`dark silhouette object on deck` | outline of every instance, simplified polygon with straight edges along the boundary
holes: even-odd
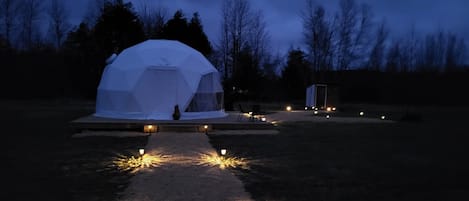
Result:
[[[174,108],[174,112],[172,116],[173,118],[173,120],[179,120],[181,115],[179,109],[178,105],[175,105]]]

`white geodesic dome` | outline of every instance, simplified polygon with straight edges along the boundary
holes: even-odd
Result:
[[[202,54],[190,47],[177,41],[167,40],[148,40],[126,49],[119,54],[112,63],[108,64],[104,71],[97,91],[96,110],[95,116],[103,117],[129,119],[142,119],[171,120],[174,108],[178,104],[182,119],[190,119],[213,118],[226,116],[223,107],[223,91],[220,81],[218,72],[213,66]]]

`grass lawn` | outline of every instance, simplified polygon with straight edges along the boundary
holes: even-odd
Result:
[[[100,137],[93,137],[78,139],[70,138],[73,132],[68,128],[68,122],[81,116],[91,114],[95,109],[89,104],[68,103],[61,101],[56,102],[38,101],[1,101],[2,138],[1,142],[2,174],[2,187],[0,200],[6,200],[10,201],[19,200],[77,201],[112,200],[125,188],[131,175],[109,167],[112,158],[118,154],[128,154],[145,145],[147,141],[146,137],[134,138],[124,138],[120,139]]]
[[[280,135],[271,136],[211,136],[210,141],[216,149],[227,148],[233,155],[253,160],[250,170],[234,170],[235,174],[243,181],[247,190],[257,200],[413,200],[469,200],[469,163],[467,159],[469,153],[467,113],[469,109],[445,108],[418,108],[412,112],[420,113],[423,120],[418,123],[368,124],[311,123],[307,122],[279,124]]]
[[[279,124],[280,135],[271,136],[210,136],[211,142],[215,148],[227,148],[230,153],[253,160],[250,170],[234,170],[235,174],[241,178],[247,189],[256,200],[469,200],[467,193],[469,188],[469,165],[467,161],[468,149],[467,114],[469,109],[445,108],[425,108],[418,112],[422,115],[423,121],[418,123],[370,124],[337,124],[329,123],[315,124],[306,122]],[[69,138],[73,132],[68,128],[68,122],[94,111],[93,105],[77,102],[69,103],[61,101],[0,101],[2,129],[1,151],[2,167],[2,181],[4,186],[0,192],[0,200],[23,200],[74,201],[115,200],[127,185],[131,175],[109,167],[110,159],[118,154],[131,154],[147,143],[146,137],[120,139],[103,137],[92,137],[79,139]],[[399,115],[389,114],[390,119]],[[349,115],[355,113],[349,108]]]

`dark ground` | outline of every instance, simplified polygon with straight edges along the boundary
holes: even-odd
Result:
[[[280,135],[270,136],[223,136],[211,137],[212,144],[217,148],[224,147],[237,156],[245,157],[255,161],[249,171],[235,170],[236,174],[243,180],[247,189],[256,200],[469,200],[469,176],[467,124],[469,108],[449,108],[428,107],[412,110],[422,117],[422,121],[390,124],[322,124],[302,123],[280,124]],[[1,151],[2,165],[2,187],[0,200],[115,200],[125,187],[131,175],[108,167],[112,157],[119,153],[130,154],[146,144],[146,138],[129,138],[119,139],[94,137],[79,139],[69,138],[72,133],[67,124],[71,120],[92,113],[94,109],[92,103],[53,101],[0,101],[2,129]],[[350,115],[360,107],[349,107],[344,115]],[[391,113],[390,117],[398,117]]]
[[[376,124],[292,123],[279,125],[280,134],[275,136],[211,136],[211,142],[217,149],[226,148],[236,156],[249,158],[255,162],[248,171],[236,170],[236,174],[245,184],[247,190],[257,200],[407,200],[411,201],[422,200],[469,200],[469,163],[466,157],[469,153],[467,123],[469,109],[428,107],[413,110],[413,115],[420,116],[422,121],[390,124]],[[400,115],[392,114],[395,118]],[[350,112],[344,116],[351,116]]]
[[[8,101],[1,101],[1,109],[2,135],[1,146],[3,150],[1,153],[3,174],[2,179],[3,184],[0,200],[17,201],[39,200],[56,201],[85,201],[112,200],[126,187],[130,174],[109,167],[112,158],[118,154],[131,154],[146,144],[146,138],[124,138],[120,139],[97,137],[74,139],[70,138],[72,131],[68,126],[68,122],[81,116],[90,114],[94,110],[92,105],[83,103],[69,103],[61,101],[22,101],[18,102]]]

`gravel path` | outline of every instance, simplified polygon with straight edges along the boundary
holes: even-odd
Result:
[[[151,136],[145,150],[148,153],[157,152],[168,156],[168,160],[162,166],[142,171],[132,178],[129,186],[124,193],[123,200],[127,201],[167,200],[251,200],[250,196],[244,189],[242,182],[237,178],[227,169],[223,170],[217,167],[198,165],[200,154],[205,153],[215,152],[209,142],[208,137],[204,134],[198,133],[160,132]]]

